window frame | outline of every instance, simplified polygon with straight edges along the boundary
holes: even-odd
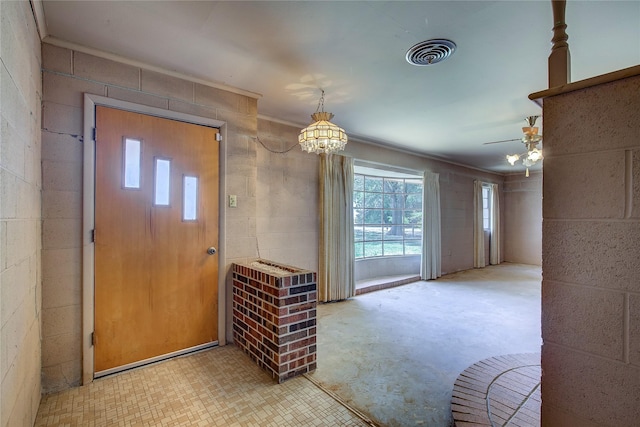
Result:
[[[416,255],[422,255],[422,234],[424,185],[423,178],[417,175],[401,174],[380,169],[374,174],[354,171],[354,199],[353,204],[354,218],[353,222],[354,234],[354,251],[355,259],[359,260]],[[396,234],[389,238],[386,234],[394,227],[401,227],[401,234]],[[407,221],[408,214],[414,216],[419,211],[419,222],[413,223]],[[379,220],[371,222],[367,215],[371,217],[374,212],[380,212]],[[407,205],[407,197],[418,195],[418,199]],[[417,185],[417,191],[411,191],[407,185]],[[367,187],[367,180],[380,183]],[[373,249],[374,253],[367,254],[368,247]],[[372,233],[378,237],[371,238]],[[399,194],[402,200],[396,199]],[[401,253],[397,252],[400,245]],[[401,191],[396,190],[401,187]]]
[[[492,214],[491,209],[492,187],[488,185],[482,185],[482,200],[483,204],[482,208],[483,216],[483,230],[486,231],[491,232],[492,227],[491,224],[492,223],[491,218]]]

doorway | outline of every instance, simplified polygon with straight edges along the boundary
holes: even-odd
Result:
[[[94,378],[147,363],[224,343],[225,292],[223,275],[218,265],[223,265],[224,209],[220,210],[224,175],[224,149],[218,132],[226,130],[223,122],[128,103],[94,95],[85,95],[85,155],[83,249],[83,383],[91,382]]]

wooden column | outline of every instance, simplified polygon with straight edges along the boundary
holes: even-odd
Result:
[[[552,46],[551,53],[548,60],[548,78],[549,88],[565,85],[571,81],[570,58],[569,46],[567,42],[568,38],[566,31],[567,26],[565,22],[565,16],[566,0],[551,0],[552,6],[554,22],[553,31]]]

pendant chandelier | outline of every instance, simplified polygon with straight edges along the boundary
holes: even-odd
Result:
[[[533,166],[539,161],[543,159],[542,151],[537,148],[537,144],[542,141],[542,135],[538,135],[539,128],[534,126],[536,121],[539,116],[530,116],[526,119],[529,125],[530,126],[522,128],[523,136],[521,139],[527,148],[526,152],[519,154],[507,155],[506,159],[513,167],[518,160],[522,159],[522,163],[526,168],[526,177],[529,177],[529,167]]]
[[[330,122],[334,115],[324,111],[324,90],[321,89],[321,96],[315,113],[311,115],[313,122],[307,127],[301,130],[299,137],[299,143],[302,150],[306,152],[319,154],[323,153],[328,154],[343,150],[346,144],[348,139],[347,135],[343,129]]]

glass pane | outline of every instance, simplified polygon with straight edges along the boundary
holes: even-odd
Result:
[[[409,255],[410,254],[421,254],[421,241],[419,240],[408,240],[410,241],[405,241],[405,254]]]
[[[383,228],[379,226],[377,227],[367,226],[364,230],[365,237],[364,237],[366,241],[368,241],[381,240],[383,235]]]
[[[406,180],[405,187],[407,193],[422,193],[422,180]]]
[[[380,210],[366,209],[365,212],[365,224],[382,224],[382,211]]]
[[[365,207],[370,208],[380,208],[382,207],[383,195],[379,193],[365,193]]]
[[[365,191],[378,192],[382,192],[383,184],[383,179],[381,178],[365,176]]]
[[[422,226],[421,224],[417,224],[415,225],[408,225],[404,227],[404,238],[407,239],[421,239],[422,235]]]
[[[354,190],[356,191],[360,191],[364,190],[364,176],[362,175],[354,175]]]
[[[385,212],[385,223],[388,224],[398,225],[399,224],[403,224],[403,219],[402,210],[388,210],[386,211]]]
[[[354,240],[357,241],[362,241],[364,238],[364,228],[360,226],[354,226]]]
[[[369,242],[364,244],[364,255],[365,257],[369,257],[382,256],[382,243],[380,242]]]
[[[354,246],[355,252],[355,258],[362,258],[364,255],[364,245],[361,241],[360,243],[355,243],[355,248]]]
[[[405,208],[410,209],[422,209],[422,195],[423,194],[420,193],[416,194],[411,194],[407,195],[405,203]]]
[[[402,240],[403,238],[404,227],[400,225],[394,225],[390,226],[385,229],[386,230],[384,234],[384,240]]]
[[[393,224],[392,223],[392,211],[388,210],[384,210],[383,213],[383,223],[387,225]]]
[[[385,192],[390,193],[403,193],[404,191],[404,181],[401,179],[386,179],[385,178],[384,183]]]
[[[403,246],[402,242],[384,242],[383,254],[384,256],[388,256],[403,255]]]
[[[198,179],[197,177],[189,176],[185,176],[184,178],[183,199],[183,220],[188,221],[193,221],[197,219],[197,205],[198,199],[197,195]]]
[[[158,206],[168,206],[170,203],[170,165],[171,161],[166,159],[161,159],[155,158],[155,191],[154,204]]]
[[[365,193],[363,192],[358,191],[354,191],[353,206],[356,208],[364,207],[364,205]]]
[[[364,220],[364,210],[362,209],[354,209],[354,224],[363,224]]]
[[[403,223],[406,224],[418,224],[422,222],[422,211],[420,210],[405,210],[404,213],[404,219]]]
[[[404,204],[404,200],[405,198],[404,194],[385,194],[384,197],[384,204],[385,208],[398,209],[402,209]]]
[[[125,138],[124,161],[124,188],[140,188],[141,164],[141,141],[133,139]]]

